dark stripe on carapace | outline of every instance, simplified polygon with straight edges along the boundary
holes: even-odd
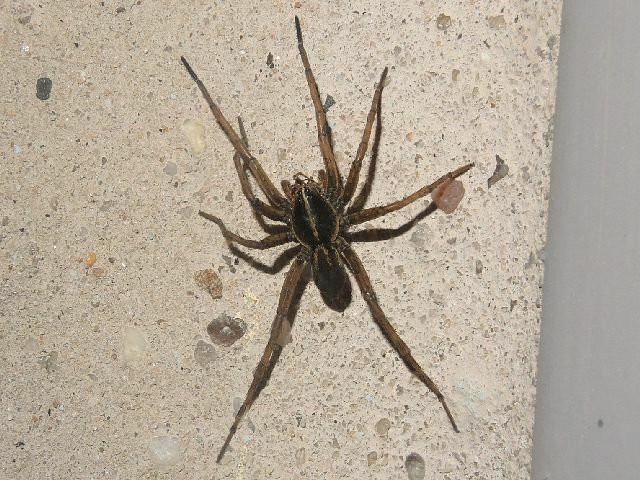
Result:
[[[337,237],[339,228],[339,223],[337,215],[334,209],[315,186],[304,185],[296,192],[293,212],[292,225],[295,234],[298,240],[303,244],[309,247],[315,247],[323,244],[327,245],[334,241]]]

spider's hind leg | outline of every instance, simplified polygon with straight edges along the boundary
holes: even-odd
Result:
[[[252,405],[266,384],[283,348],[285,342],[283,338],[288,332],[288,325],[285,325],[291,306],[294,301],[298,286],[307,261],[304,256],[298,256],[292,264],[287,275],[281,291],[276,315],[272,325],[269,339],[262,356],[254,372],[253,379],[245,397],[244,401],[237,413],[224,443],[215,462],[220,463],[244,415]]]
[[[355,277],[364,298],[368,305],[374,319],[393,348],[394,348],[410,371],[418,377],[437,397],[446,413],[455,432],[459,432],[457,425],[443,395],[437,386],[425,372],[413,357],[409,348],[395,330],[384,313],[379,304],[368,275],[362,263],[356,253],[350,247],[345,245],[342,251],[342,255],[349,269]]]

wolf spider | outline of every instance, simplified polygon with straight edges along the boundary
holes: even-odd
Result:
[[[400,209],[427,195],[439,186],[446,188],[449,181],[466,173],[474,164],[468,164],[444,175],[431,184],[423,187],[407,197],[384,206],[364,209],[371,187],[381,131],[380,109],[382,92],[388,69],[384,69],[377,85],[362,137],[346,181],[342,179],[334,155],[330,132],[316,82],[304,47],[299,19],[295,16],[295,25],[299,50],[314,107],[317,126],[319,147],[324,161],[324,170],[320,170],[317,181],[302,174],[295,174],[293,184],[284,179],[281,183],[283,194],[276,188],[256,158],[250,153],[242,123],[239,118],[241,138],[225,118],[203,84],[185,58],[181,57],[182,62],[202,93],[218,123],[235,149],[234,162],[243,193],[267,233],[274,231],[274,224],[265,224],[262,217],[284,224],[262,240],[247,239],[228,230],[218,217],[201,211],[200,215],[218,225],[226,240],[246,247],[263,250],[293,242],[297,244],[294,249],[295,257],[287,274],[280,294],[278,307],[265,350],[255,370],[252,382],[217,458],[220,462],[236,431],[241,420],[266,384],[282,350],[291,327],[289,316],[296,293],[303,281],[303,270],[310,263],[314,281],[327,305],[335,310],[343,311],[351,301],[351,285],[346,269],[353,275],[377,325],[411,372],[417,376],[438,398],[454,430],[459,431],[442,393],[414,358],[409,349],[388,320],[380,306],[368,275],[361,261],[351,246],[351,242],[370,241],[370,235],[386,231],[373,229],[349,232],[350,227],[369,221]],[[367,150],[374,118],[377,118],[369,175],[359,194],[354,198],[364,157]],[[255,198],[247,173],[248,168],[268,202]],[[406,224],[405,232],[426,214]]]

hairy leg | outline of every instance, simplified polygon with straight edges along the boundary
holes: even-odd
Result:
[[[369,307],[375,321],[378,325],[389,342],[397,352],[405,364],[413,374],[417,376],[437,397],[444,409],[453,427],[454,431],[459,431],[455,421],[448,407],[443,395],[435,384],[413,357],[409,348],[395,330],[384,313],[379,304],[368,275],[362,263],[356,253],[347,244],[342,251],[343,257],[349,269],[355,277],[363,296]]]
[[[247,163],[258,184],[273,206],[279,206],[284,204],[285,200],[266,174],[262,168],[261,164],[253,156],[242,142],[240,138],[226,119],[217,105],[213,100],[203,83],[184,57],[181,57],[181,61],[194,81],[195,81],[203,96],[207,102],[216,120],[234,147],[236,151]]]
[[[410,220],[396,228],[377,228],[365,229],[352,232],[346,232],[342,234],[343,238],[350,243],[355,242],[373,242],[387,240],[401,236],[411,230],[417,223],[437,210],[437,206],[432,201],[426,208]]]
[[[272,234],[260,240],[255,240],[247,239],[228,230],[222,221],[217,217],[202,211],[198,211],[200,215],[208,220],[212,221],[218,225],[224,237],[228,240],[249,248],[262,250],[271,248],[291,242],[293,239],[291,233],[288,231]]]
[[[384,206],[373,207],[368,209],[362,210],[346,216],[345,220],[348,225],[355,225],[360,224],[398,210],[429,194],[442,183],[447,180],[456,178],[462,175],[472,168],[474,164],[472,163],[459,168],[452,172],[447,173],[431,184],[424,187],[418,190],[412,194],[402,199]]]
[[[345,205],[349,203],[356,189],[363,160],[367,150],[374,118],[380,114],[379,110],[381,103],[381,96],[388,69],[386,66],[382,73],[378,84],[375,91],[363,134],[354,160],[351,166],[340,200],[340,205]]]
[[[265,264],[257,260],[243,250],[241,250],[232,244],[230,247],[230,251],[235,255],[243,260],[253,268],[267,274],[274,274],[278,273],[298,255],[301,249],[300,245],[293,246],[281,252],[271,265]]]
[[[296,32],[299,51],[305,71],[306,77],[314,107],[317,124],[319,146],[323,157],[328,180],[328,192],[330,197],[335,198],[341,193],[342,186],[339,172],[332,148],[329,130],[324,109],[321,101],[317,84],[310,66],[307,54],[303,44],[303,41],[299,18],[296,15],[295,20]]]
[[[294,298],[296,288],[307,261],[299,256],[293,262],[287,275],[281,291],[276,315],[273,321],[269,339],[262,356],[255,370],[252,382],[245,397],[244,401],[236,415],[227,437],[219,453],[216,462],[220,463],[237,429],[239,424],[245,413],[251,406],[265,386],[283,347],[282,335],[288,333],[288,325],[283,325],[287,320],[287,314]]]
[[[285,222],[286,218],[285,212],[282,208],[276,207],[266,203],[255,197],[249,179],[247,175],[246,170],[239,153],[235,152],[233,159],[234,163],[241,185],[242,192],[250,204],[257,214],[261,215],[273,220]],[[242,120],[238,116],[238,124],[243,145],[248,149],[248,141]]]
[[[378,105],[376,120],[376,125],[371,153],[371,156],[365,181],[362,186],[360,191],[346,210],[347,215],[359,211],[363,209],[370,195],[375,176],[382,130],[381,105],[381,96]]]

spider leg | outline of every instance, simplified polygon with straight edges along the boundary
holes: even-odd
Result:
[[[265,386],[281,352],[284,344],[282,335],[288,333],[288,325],[284,325],[287,321],[287,315],[293,301],[296,289],[307,261],[304,257],[298,256],[292,264],[286,277],[281,291],[276,315],[272,324],[269,339],[262,356],[255,370],[252,382],[248,390],[243,403],[236,415],[227,437],[218,455],[216,462],[220,463],[237,429],[239,424],[245,413],[251,406]]]
[[[330,131],[327,123],[325,111],[321,102],[318,87],[309,63],[308,57],[304,46],[299,18],[295,16],[295,25],[299,51],[304,68],[306,77],[314,107],[317,124],[319,146],[322,154],[328,179],[328,186],[327,190],[330,198],[335,198],[341,193],[342,183],[330,140]]]
[[[209,106],[217,122],[237,152],[247,163],[259,186],[269,200],[275,207],[284,204],[286,201],[271,181],[256,158],[251,154],[238,135],[226,119],[217,105],[213,100],[203,83],[184,57],[180,57],[182,62],[192,78],[196,83],[202,94]]]
[[[346,210],[347,215],[362,210],[369,197],[375,177],[376,167],[379,154],[379,148],[382,130],[381,105],[381,96],[380,96],[377,108],[376,125],[371,153],[371,156],[365,181],[361,187],[360,191],[351,204]]]
[[[245,169],[245,165],[242,163],[240,154],[236,152],[233,158],[234,164],[241,184],[241,188],[244,195],[249,202],[251,206],[258,214],[277,221],[285,222],[286,218],[284,210],[266,203],[255,197]],[[238,116],[238,123],[243,145],[248,149],[248,141],[242,120]]]
[[[410,371],[418,377],[437,397],[445,411],[453,427],[454,431],[459,432],[457,425],[448,407],[443,395],[435,384],[413,357],[409,348],[397,333],[385,315],[379,304],[368,275],[361,261],[353,249],[349,246],[345,245],[342,251],[342,255],[349,269],[355,277],[363,296],[369,307],[373,317],[385,336],[401,358]]]
[[[287,180],[282,180],[281,182],[281,186],[283,191],[290,202],[293,202],[294,198],[292,187],[291,183]]]
[[[328,183],[327,179],[327,175],[325,171],[326,170],[319,170],[318,173],[318,181],[323,191],[326,191]]]
[[[367,150],[374,118],[378,115],[381,103],[381,96],[388,69],[386,66],[382,73],[374,94],[370,110],[368,114],[364,131],[354,160],[351,166],[340,200],[341,205],[346,205],[351,199],[356,189],[363,160]]]
[[[355,242],[371,242],[387,240],[398,237],[412,229],[417,223],[437,210],[437,207],[433,201],[427,207],[413,218],[396,228],[377,228],[365,229],[352,232],[346,232],[342,234],[343,238],[350,243]]]
[[[350,214],[345,216],[345,220],[348,225],[355,225],[360,224],[398,210],[427,195],[442,183],[447,180],[457,178],[465,173],[475,165],[470,163],[452,172],[447,173],[431,184],[421,188],[412,194],[402,199],[384,206],[373,207]]]
[[[286,231],[270,235],[260,240],[255,240],[247,239],[228,230],[224,224],[219,218],[205,212],[199,211],[200,215],[208,220],[212,221],[218,225],[224,237],[229,241],[234,242],[249,248],[262,250],[267,249],[288,243],[292,241],[292,236],[290,232]]]
[[[273,274],[279,273],[300,251],[301,247],[297,245],[289,248],[280,253],[271,266],[257,260],[243,250],[241,250],[232,244],[230,247],[231,252],[236,256],[248,263],[251,267],[264,273]]]

